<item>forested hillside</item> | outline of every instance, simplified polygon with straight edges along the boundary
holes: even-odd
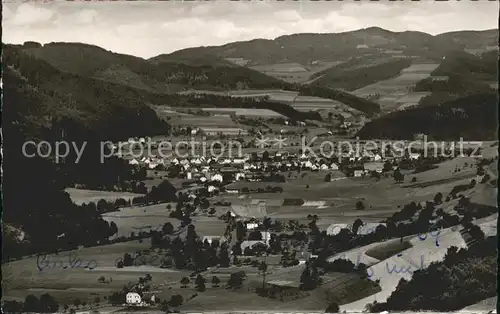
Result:
[[[496,93],[478,94],[465,97],[450,101],[437,106],[417,107],[402,111],[394,112],[368,122],[357,134],[361,139],[411,139],[416,134],[422,133],[427,134],[430,138],[440,140],[457,140],[461,137],[467,140],[493,140],[497,138],[498,120],[497,121],[498,107],[498,98]]]
[[[431,92],[431,94],[421,99],[419,105],[424,106],[433,106],[448,101],[475,94],[484,93],[493,93],[495,88],[491,87],[491,83],[498,81],[498,51],[490,51],[477,56],[463,52],[455,52],[446,56],[441,62],[439,67],[434,70],[430,77],[417,83],[415,87],[415,91],[420,92]],[[441,77],[439,80],[432,77]]]

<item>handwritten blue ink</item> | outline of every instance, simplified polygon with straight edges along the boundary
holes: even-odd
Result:
[[[65,269],[72,268],[70,269],[79,268],[87,268],[91,270],[97,267],[97,262],[94,260],[87,261],[86,264],[79,258],[78,258],[77,254],[73,252],[69,252],[67,264],[64,260],[50,260],[50,257],[46,254],[37,254],[36,266],[39,271],[43,271],[45,269]]]
[[[420,265],[415,265],[411,259],[410,262],[410,266],[407,267],[406,270],[402,267],[398,270],[397,271],[396,265],[393,265],[392,269],[389,269],[389,265],[387,261],[386,263],[386,267],[387,271],[389,274],[396,273],[398,274],[403,273],[411,273],[415,272],[411,270],[412,266],[416,268],[415,271],[421,270],[424,269],[424,255],[422,254],[420,258]],[[398,258],[400,256],[402,256],[402,254],[398,254]]]
[[[404,267],[402,267],[398,270],[396,269],[396,265],[393,265],[392,270],[390,269],[389,268],[388,262],[387,261],[386,266],[387,270],[389,274],[396,273],[405,273],[410,272],[411,266],[410,266],[405,270],[404,271]]]
[[[367,274],[368,278],[370,278],[374,275],[374,271],[373,268],[369,267],[371,268],[367,268]]]
[[[432,230],[430,231],[430,235],[434,237],[436,239],[435,242],[437,247],[439,247],[439,237],[441,233],[441,229],[442,229],[441,227],[438,229],[434,231],[438,231],[434,235]]]

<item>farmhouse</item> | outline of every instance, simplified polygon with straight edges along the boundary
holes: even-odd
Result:
[[[379,173],[382,173],[384,167],[384,163],[382,162],[369,162],[364,164],[364,169],[366,172],[370,172],[375,171]]]
[[[362,177],[364,175],[364,171],[362,170],[354,170],[354,177]]]
[[[141,304],[142,300],[139,294],[134,292],[128,292],[126,296],[126,303],[129,304],[137,305]]]
[[[386,224],[384,223],[366,223],[364,224],[358,228],[356,234],[359,235],[366,235],[368,234],[375,233],[378,226],[384,226],[385,228]]]
[[[243,241],[240,246],[243,253],[243,255],[249,255],[251,256],[261,254],[267,251],[268,246],[264,241],[260,241],[256,240],[254,241]]]
[[[255,229],[259,227],[259,224],[254,222],[250,222],[246,224],[246,228],[247,230],[251,230]]]
[[[342,229],[350,229],[349,225],[347,224],[333,224],[329,226],[326,231],[327,235],[337,235],[341,230]]]
[[[203,242],[207,241],[210,244],[212,244],[213,241],[218,241],[220,244],[222,241],[220,236],[203,236],[202,241]]]

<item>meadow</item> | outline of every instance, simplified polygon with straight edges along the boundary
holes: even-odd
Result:
[[[274,111],[266,109],[257,109],[235,108],[202,108],[203,111],[209,112],[213,114],[224,113],[233,114],[237,116],[256,117],[272,118],[273,117],[284,117],[284,116]]]
[[[401,71],[400,75],[396,77],[369,85],[354,91],[353,94],[359,97],[366,97],[377,94],[381,96],[376,101],[380,104],[383,111],[389,111],[402,107],[404,108],[417,103],[427,94],[424,93],[411,91],[417,82],[429,77],[434,70],[439,66],[439,64],[427,63],[414,63],[409,67]]]
[[[84,203],[88,203],[93,202],[97,204],[99,200],[103,199],[109,202],[113,202],[117,199],[122,198],[126,200],[131,200],[135,197],[144,195],[140,194],[125,192],[120,192],[104,191],[81,189],[72,188],[68,188],[64,190],[67,192],[74,203],[80,205]]]

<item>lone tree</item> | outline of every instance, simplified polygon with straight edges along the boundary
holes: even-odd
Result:
[[[246,277],[246,276],[245,272],[241,271],[234,273],[231,274],[227,284],[228,289],[229,288],[240,288],[243,284],[243,282]]]
[[[262,288],[264,289],[265,287],[265,281],[267,269],[268,268],[267,264],[263,261],[262,261],[259,266],[258,268],[259,272],[261,272],[263,276]]]
[[[317,272],[316,267],[315,265],[308,262],[307,264],[306,262],[306,267],[302,273],[300,279],[301,285],[301,289],[304,290],[310,290],[315,289],[320,282],[320,279]]]
[[[212,286],[214,287],[218,287],[220,283],[220,279],[216,276],[213,276],[212,279]]]
[[[362,201],[358,201],[357,203],[356,201],[356,209],[359,210],[364,210],[365,208],[365,207]]]
[[[352,230],[353,234],[355,234],[356,235],[359,228],[360,227],[364,224],[363,223],[361,219],[357,218],[353,224]]]
[[[395,181],[398,183],[400,183],[404,181],[404,176],[401,172],[399,168],[397,168],[394,172],[393,176],[394,176]]]
[[[325,175],[324,182],[330,182],[332,177],[333,176],[329,173]]]
[[[39,301],[37,297],[33,295],[29,294],[25,299],[23,307],[23,312],[37,312],[39,309]]]
[[[442,202],[443,197],[442,193],[438,192],[435,196],[434,199],[434,203],[437,204],[441,204]]]
[[[38,310],[43,313],[53,313],[58,311],[59,307],[58,303],[56,301],[53,297],[46,293],[41,295],[39,302],[39,308]]]
[[[205,291],[206,288],[205,283],[206,281],[199,273],[195,281],[195,286],[197,290],[201,292]]]
[[[170,235],[173,233],[174,229],[173,225],[169,222],[168,222],[164,224],[162,228],[162,232],[165,234]]]
[[[181,280],[182,288],[186,288],[187,286],[190,282],[189,278],[185,277],[184,276]]]
[[[161,311],[166,312],[164,313],[169,313],[170,311],[170,309],[169,302],[165,300],[161,303]]]
[[[168,303],[169,305],[173,307],[177,307],[183,304],[183,299],[182,295],[176,294],[177,295],[173,295]]]
[[[325,311],[325,313],[337,313],[341,310],[340,309],[337,303],[331,303]]]

